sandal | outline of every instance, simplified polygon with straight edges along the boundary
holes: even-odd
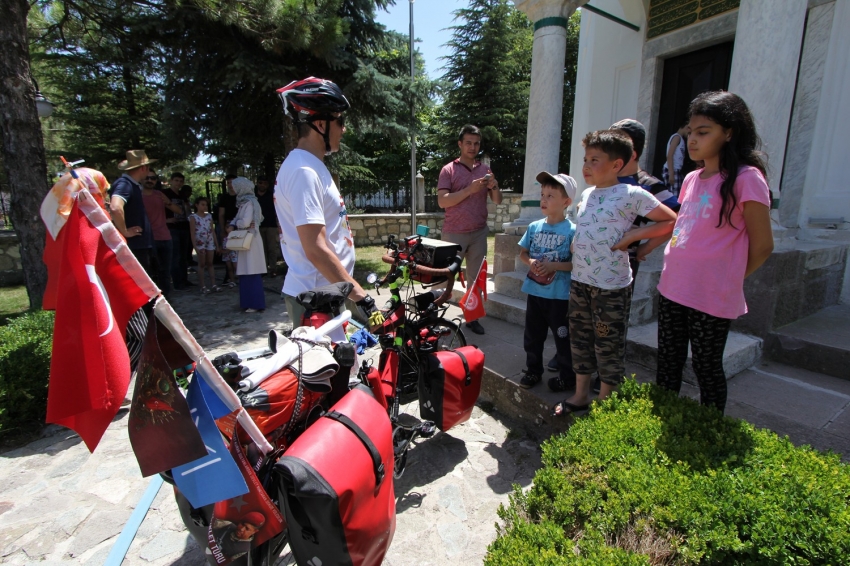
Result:
[[[560,417],[569,414],[588,410],[590,404],[578,405],[571,403],[567,400],[563,400],[552,407],[551,414],[554,417]]]
[[[208,294],[211,292],[209,288],[205,287],[202,287],[200,290],[201,294],[204,295]]]
[[[232,281],[229,281],[223,285],[229,288],[233,288],[237,286],[237,283],[236,283]]]
[[[223,291],[222,287],[218,285],[216,285],[212,287],[211,292],[215,292],[217,293]]]

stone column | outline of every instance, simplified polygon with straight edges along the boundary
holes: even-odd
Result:
[[[743,98],[753,113],[758,131],[763,143],[763,150],[768,154],[769,182],[776,206],[780,200],[779,185],[784,162],[802,42],[808,6],[807,0],[742,0],[738,16],[729,89]],[[773,217],[778,221],[778,215],[774,212]],[[778,222],[774,226],[775,232],[779,227]]]
[[[532,70],[526,144],[526,156],[520,217],[513,222],[505,224],[505,231],[509,233],[522,233],[530,222],[539,217],[540,186],[534,178],[542,170],[557,171],[562,119],[567,17],[589,0],[514,0],[516,7],[527,15],[534,24]]]

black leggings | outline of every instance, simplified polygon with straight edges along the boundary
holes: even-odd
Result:
[[[727,396],[727,387],[726,378],[723,368],[723,354],[732,320],[720,318],[679,304],[660,295],[659,300],[658,325],[658,353],[656,381],[658,385],[678,393],[681,387],[683,370],[687,357],[689,341],[691,346],[693,367],[700,389],[700,404],[716,406],[722,413],[725,408]]]

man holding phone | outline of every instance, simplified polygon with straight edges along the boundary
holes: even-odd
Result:
[[[502,202],[502,195],[497,182],[489,166],[477,160],[481,145],[481,133],[478,127],[471,125],[464,125],[457,138],[461,156],[442,168],[438,182],[438,205],[445,210],[445,218],[442,231],[442,240],[461,245],[461,256],[466,259],[465,273],[467,284],[472,284],[487,254],[487,237],[489,233],[487,203],[488,196],[493,203],[498,204]],[[485,334],[483,326],[477,320],[465,325],[476,334]]]

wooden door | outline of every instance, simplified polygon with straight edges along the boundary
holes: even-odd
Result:
[[[653,156],[651,172],[660,179],[666,155],[667,141],[685,120],[690,102],[699,94],[708,91],[728,88],[734,42],[730,41],[667,59],[664,63],[662,86],[656,134],[655,150]]]

